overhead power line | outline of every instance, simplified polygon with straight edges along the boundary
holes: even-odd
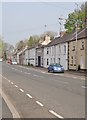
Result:
[[[37,30],[42,29],[44,30],[44,26],[46,25],[46,29],[48,27],[54,26],[59,24],[57,23],[53,24],[46,24],[43,25],[38,27],[34,27],[24,30],[25,29],[15,31],[11,32],[13,31],[9,32],[7,32],[8,34],[12,33],[10,34],[14,33],[12,34],[17,33],[21,33],[26,32],[33,31]]]

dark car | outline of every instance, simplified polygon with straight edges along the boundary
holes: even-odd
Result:
[[[54,64],[50,64],[48,68],[48,72],[60,72],[64,73],[64,67],[60,64],[56,63]]]

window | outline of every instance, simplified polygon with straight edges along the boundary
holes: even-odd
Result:
[[[52,64],[52,57],[50,60]]]
[[[64,45],[64,54],[66,54],[66,45]]]
[[[71,62],[73,65],[73,56],[71,56]]]
[[[55,62],[55,57],[54,59],[54,64]]]
[[[81,44],[81,50],[84,50],[84,41],[82,41]]]
[[[75,51],[75,47],[74,45],[72,51]]]
[[[61,46],[59,44],[59,53],[61,53]]]
[[[47,65],[49,65],[49,59],[47,57]]]
[[[47,54],[49,54],[48,47],[47,49]]]
[[[60,58],[58,58],[58,62],[60,65]]]

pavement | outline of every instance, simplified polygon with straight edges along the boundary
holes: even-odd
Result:
[[[77,71],[73,70],[65,70],[65,73],[73,74],[77,75],[81,75],[82,76],[83,74],[83,77],[86,73],[86,71],[82,70]],[[20,65],[23,66],[30,68],[33,68],[41,70],[47,71],[47,68],[42,67],[30,66],[24,65]]]

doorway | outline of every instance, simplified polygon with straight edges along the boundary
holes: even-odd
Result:
[[[40,68],[41,64],[41,56],[38,56],[38,65]]]

